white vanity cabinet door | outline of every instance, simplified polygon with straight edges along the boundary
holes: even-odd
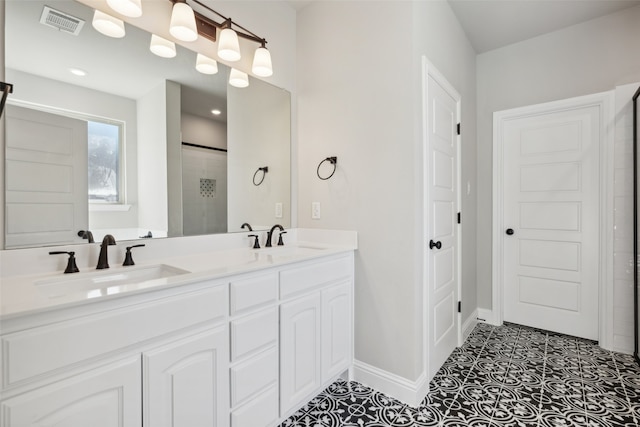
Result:
[[[223,326],[181,339],[172,342],[143,354],[143,362],[144,376],[143,389],[145,397],[144,406],[144,427],[229,427],[229,388],[228,365],[229,352],[227,327]]]
[[[51,427],[55,426],[74,427],[139,427],[141,423],[141,365],[140,356],[136,356],[83,373],[4,401],[0,405],[0,426],[5,427]]]
[[[321,387],[320,363],[321,317],[321,300],[319,291],[309,295],[281,304],[280,313],[280,403],[281,416],[300,403],[312,393]]]
[[[322,380],[323,384],[350,367],[352,360],[352,322],[351,281],[346,281],[322,290]]]

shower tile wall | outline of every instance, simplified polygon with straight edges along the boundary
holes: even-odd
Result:
[[[183,175],[182,185],[183,189],[183,232],[184,236],[227,232],[227,153],[195,148],[183,147],[182,153]],[[212,186],[215,181],[215,192]]]
[[[614,272],[613,311],[614,315],[613,326],[613,350],[628,353],[633,351],[633,240],[633,175],[632,104],[631,99],[640,84],[632,84],[617,87],[615,93],[616,104],[615,109],[614,171]]]

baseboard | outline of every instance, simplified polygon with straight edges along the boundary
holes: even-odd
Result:
[[[474,329],[478,322],[478,311],[476,308],[471,314],[464,322],[462,326],[462,344],[467,339]]]
[[[496,320],[495,317],[493,310],[478,308],[477,311],[477,317],[479,321],[496,326],[500,326]]]
[[[355,381],[357,381],[413,407],[418,407],[427,394],[429,385],[425,372],[415,381],[411,381],[397,375],[356,360],[354,364],[353,372]]]

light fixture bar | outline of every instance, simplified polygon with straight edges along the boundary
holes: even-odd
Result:
[[[198,0],[189,0],[224,20],[221,24],[208,17],[194,10],[198,32],[202,36],[212,41],[216,42],[216,29],[232,28],[234,26],[242,30],[242,31],[235,30],[238,36],[266,46],[267,41],[233,21]],[[186,2],[186,0],[169,0],[173,3],[176,3],[177,1]]]

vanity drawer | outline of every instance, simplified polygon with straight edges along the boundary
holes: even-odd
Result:
[[[235,361],[245,356],[258,349],[276,343],[278,334],[278,315],[277,308],[275,307],[232,321],[231,324],[231,360]]]
[[[276,272],[271,273],[239,280],[235,280],[230,283],[230,311],[232,316],[248,310],[257,308],[277,300],[277,294],[278,276]]]
[[[67,366],[101,356],[113,351],[140,344],[148,340],[192,326],[206,322],[222,321],[226,318],[227,308],[226,304],[227,296],[226,286],[217,285],[210,288],[191,292],[156,301],[136,305],[2,336],[2,386],[7,386]]]
[[[353,260],[347,256],[342,258],[310,264],[302,267],[287,269],[280,272],[280,298],[283,299],[328,283],[334,281],[352,276]]]
[[[268,390],[242,407],[232,411],[231,418],[231,427],[264,427],[271,426],[278,419],[278,391],[276,386]]]
[[[275,347],[266,352],[254,357],[247,361],[230,368],[231,392],[231,405],[235,406],[268,386],[277,382],[278,378],[278,361],[277,352]]]

